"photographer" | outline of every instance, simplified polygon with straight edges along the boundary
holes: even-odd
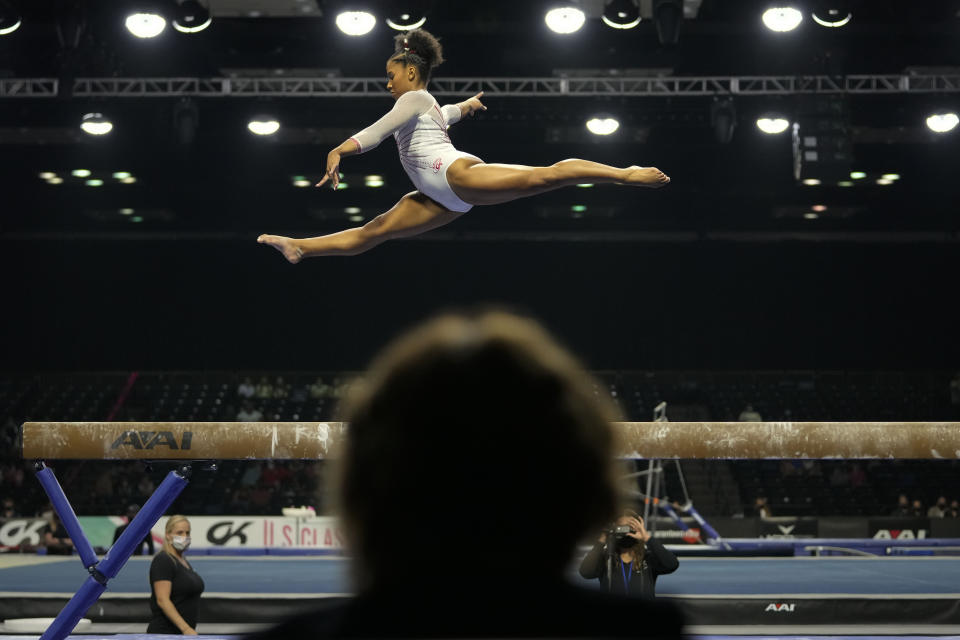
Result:
[[[674,572],[680,566],[677,557],[647,531],[642,518],[634,512],[628,512],[619,518],[611,529],[602,533],[598,541],[582,561],[579,571],[581,576],[587,579],[599,578],[604,590],[614,593],[651,599],[655,597],[655,585],[657,576]],[[608,576],[608,564],[611,568],[612,582]]]

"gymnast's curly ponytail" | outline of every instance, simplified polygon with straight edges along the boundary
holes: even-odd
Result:
[[[395,36],[395,52],[391,60],[400,62],[405,66],[410,65],[415,66],[424,82],[429,81],[432,70],[444,61],[442,46],[436,37],[424,29],[415,29]]]

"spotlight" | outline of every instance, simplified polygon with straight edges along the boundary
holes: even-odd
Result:
[[[426,20],[426,16],[419,3],[404,2],[399,9],[390,10],[385,18],[385,22],[389,28],[400,31],[407,31],[419,28],[425,24]]]
[[[91,171],[86,169],[76,169],[71,172],[72,176],[80,178],[86,178],[91,175]]]
[[[629,29],[635,27],[640,23],[641,19],[639,8],[633,0],[610,0],[606,3],[602,17],[602,21],[607,25],[616,29]]]
[[[710,116],[716,139],[722,144],[726,144],[732,141],[733,136],[736,125],[736,114],[734,104],[732,98],[723,98],[721,99],[715,99],[711,106]]]
[[[260,136],[267,136],[275,134],[280,129],[280,124],[275,118],[268,116],[257,116],[248,123],[248,129],[253,133]]]
[[[108,134],[113,128],[113,124],[105,117],[100,113],[88,113],[83,116],[81,124],[81,129],[89,134],[98,136]]]
[[[958,123],[958,115],[953,112],[949,112],[930,115],[925,121],[929,129],[937,133],[945,133],[954,129]]]
[[[345,11],[336,16],[336,24],[339,29],[347,35],[354,36],[360,36],[365,35],[373,29],[376,23],[376,19],[374,15],[365,11]]]
[[[766,118],[761,118],[756,121],[757,127],[763,132],[767,134],[778,134],[784,132],[789,126],[789,121],[780,117],[764,117]]]
[[[580,8],[570,5],[552,8],[545,15],[545,24],[554,32],[560,34],[569,34],[578,31],[585,23],[585,14]]]
[[[209,27],[212,21],[209,9],[205,7],[197,0],[183,0],[177,7],[174,15],[173,24],[174,29],[182,33],[197,33],[204,30]]]
[[[842,1],[826,1],[821,0],[816,5],[811,15],[812,19],[818,24],[825,27],[838,28],[844,26],[849,23],[852,18],[852,14],[849,9],[848,2]]]
[[[5,1],[0,1],[0,35],[6,35],[12,33],[18,29],[22,24],[20,15],[11,4]]]
[[[802,13],[794,7],[774,7],[766,10],[762,16],[762,20],[766,27],[771,30],[777,32],[787,32],[796,29],[802,21]]]
[[[614,133],[619,127],[619,123],[616,119],[609,117],[596,117],[586,121],[586,126],[589,131],[595,135],[605,136]]]
[[[680,28],[683,18],[683,10],[681,0],[656,0],[653,10],[653,16],[659,41],[661,45],[674,45],[678,44]]]
[[[166,19],[158,12],[142,12],[129,15],[125,21],[125,25],[129,32],[136,37],[146,39],[153,38],[161,34],[164,30],[166,26]]]

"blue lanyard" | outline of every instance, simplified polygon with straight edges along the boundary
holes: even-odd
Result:
[[[624,590],[625,594],[629,593],[629,585],[632,578],[632,561],[625,565],[623,563],[621,559],[621,568],[623,576],[624,586]]]

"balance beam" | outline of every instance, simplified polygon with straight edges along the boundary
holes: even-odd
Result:
[[[960,459],[960,422],[617,422],[612,425],[618,438],[617,457],[635,459]],[[348,424],[340,422],[24,422],[22,455],[25,459],[148,460],[326,459],[344,438]],[[544,452],[549,453],[549,443],[544,443]]]

